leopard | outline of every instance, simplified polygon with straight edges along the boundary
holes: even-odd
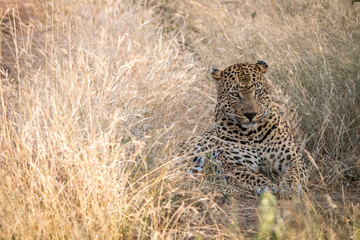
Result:
[[[259,60],[255,64],[243,63],[238,63],[221,70],[211,67],[210,72],[211,77],[215,80],[217,93],[217,102],[215,108],[215,128],[209,131],[191,138],[183,143],[180,148],[180,155],[185,156],[189,163],[188,174],[203,173],[205,161],[212,159],[217,167],[215,172],[224,178],[226,182],[234,186],[246,189],[255,195],[261,195],[266,192],[277,194],[291,195],[295,193],[302,195],[308,183],[310,175],[310,165],[314,160],[311,155],[296,139],[296,132],[289,116],[291,110],[283,101],[278,89],[265,75],[269,68],[265,61]]]

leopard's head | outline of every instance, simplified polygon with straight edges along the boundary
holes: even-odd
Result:
[[[218,101],[216,111],[221,111],[226,116],[239,124],[244,128],[249,128],[256,127],[258,122],[266,116],[270,112],[269,108],[270,98],[269,96],[270,92],[270,87],[267,80],[263,75],[268,71],[268,65],[263,61],[259,61],[255,64],[235,64],[223,70],[222,71],[214,68],[210,68],[211,76],[215,79],[217,83]]]

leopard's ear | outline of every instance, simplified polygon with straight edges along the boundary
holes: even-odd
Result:
[[[210,68],[211,75],[214,80],[219,81],[221,78],[221,71],[215,68],[211,67]]]
[[[259,68],[262,73],[266,73],[268,69],[268,64],[265,62],[261,60],[259,60],[255,65]]]

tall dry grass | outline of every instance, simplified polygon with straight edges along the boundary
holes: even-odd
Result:
[[[328,191],[338,192],[338,207],[327,206],[331,201],[322,200],[323,194],[316,195],[317,188],[301,202],[280,200],[278,204],[285,222],[282,228],[287,238],[358,238],[360,233],[359,192],[354,192],[353,187],[359,183],[359,73],[359,6],[346,1],[299,1],[292,3],[285,1],[191,1],[53,1],[39,4],[43,14],[33,26],[11,28],[15,43],[15,76],[2,71],[0,90],[1,111],[0,134],[0,238],[46,238],[182,239],[191,237],[216,238],[243,238],[252,227],[251,236],[257,233],[252,224],[257,218],[255,210],[245,216],[237,213],[247,209],[236,201],[258,204],[256,199],[223,198],[217,183],[210,179],[194,179],[175,167],[177,146],[191,135],[205,131],[213,126],[213,109],[216,99],[214,85],[207,73],[210,64],[220,68],[236,62],[251,62],[263,59],[270,64],[269,77],[291,97],[298,113],[300,129],[307,147],[315,156]],[[318,173],[314,173],[313,184],[321,182]]]

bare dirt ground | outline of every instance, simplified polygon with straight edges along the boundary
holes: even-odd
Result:
[[[350,211],[349,206],[355,207],[360,204],[360,190],[355,188],[342,191],[333,191],[328,194],[325,192],[310,191],[308,195],[306,194],[301,197],[296,197],[292,199],[277,199],[276,209],[279,215],[286,225],[290,232],[293,231],[292,236],[297,236],[301,239],[307,239],[308,236],[302,230],[321,224],[326,225],[330,223],[335,225],[342,224],[344,213]],[[255,236],[259,233],[260,217],[259,206],[261,203],[261,198],[239,196],[232,194],[228,199],[221,197],[215,201],[234,222],[225,221],[224,218],[219,216],[212,219],[213,222],[220,223],[228,227],[232,224],[236,225],[240,231],[239,235],[247,239]],[[314,212],[318,214],[316,221],[314,222]],[[338,229],[340,236],[344,229]],[[308,220],[308,226],[305,225]]]

